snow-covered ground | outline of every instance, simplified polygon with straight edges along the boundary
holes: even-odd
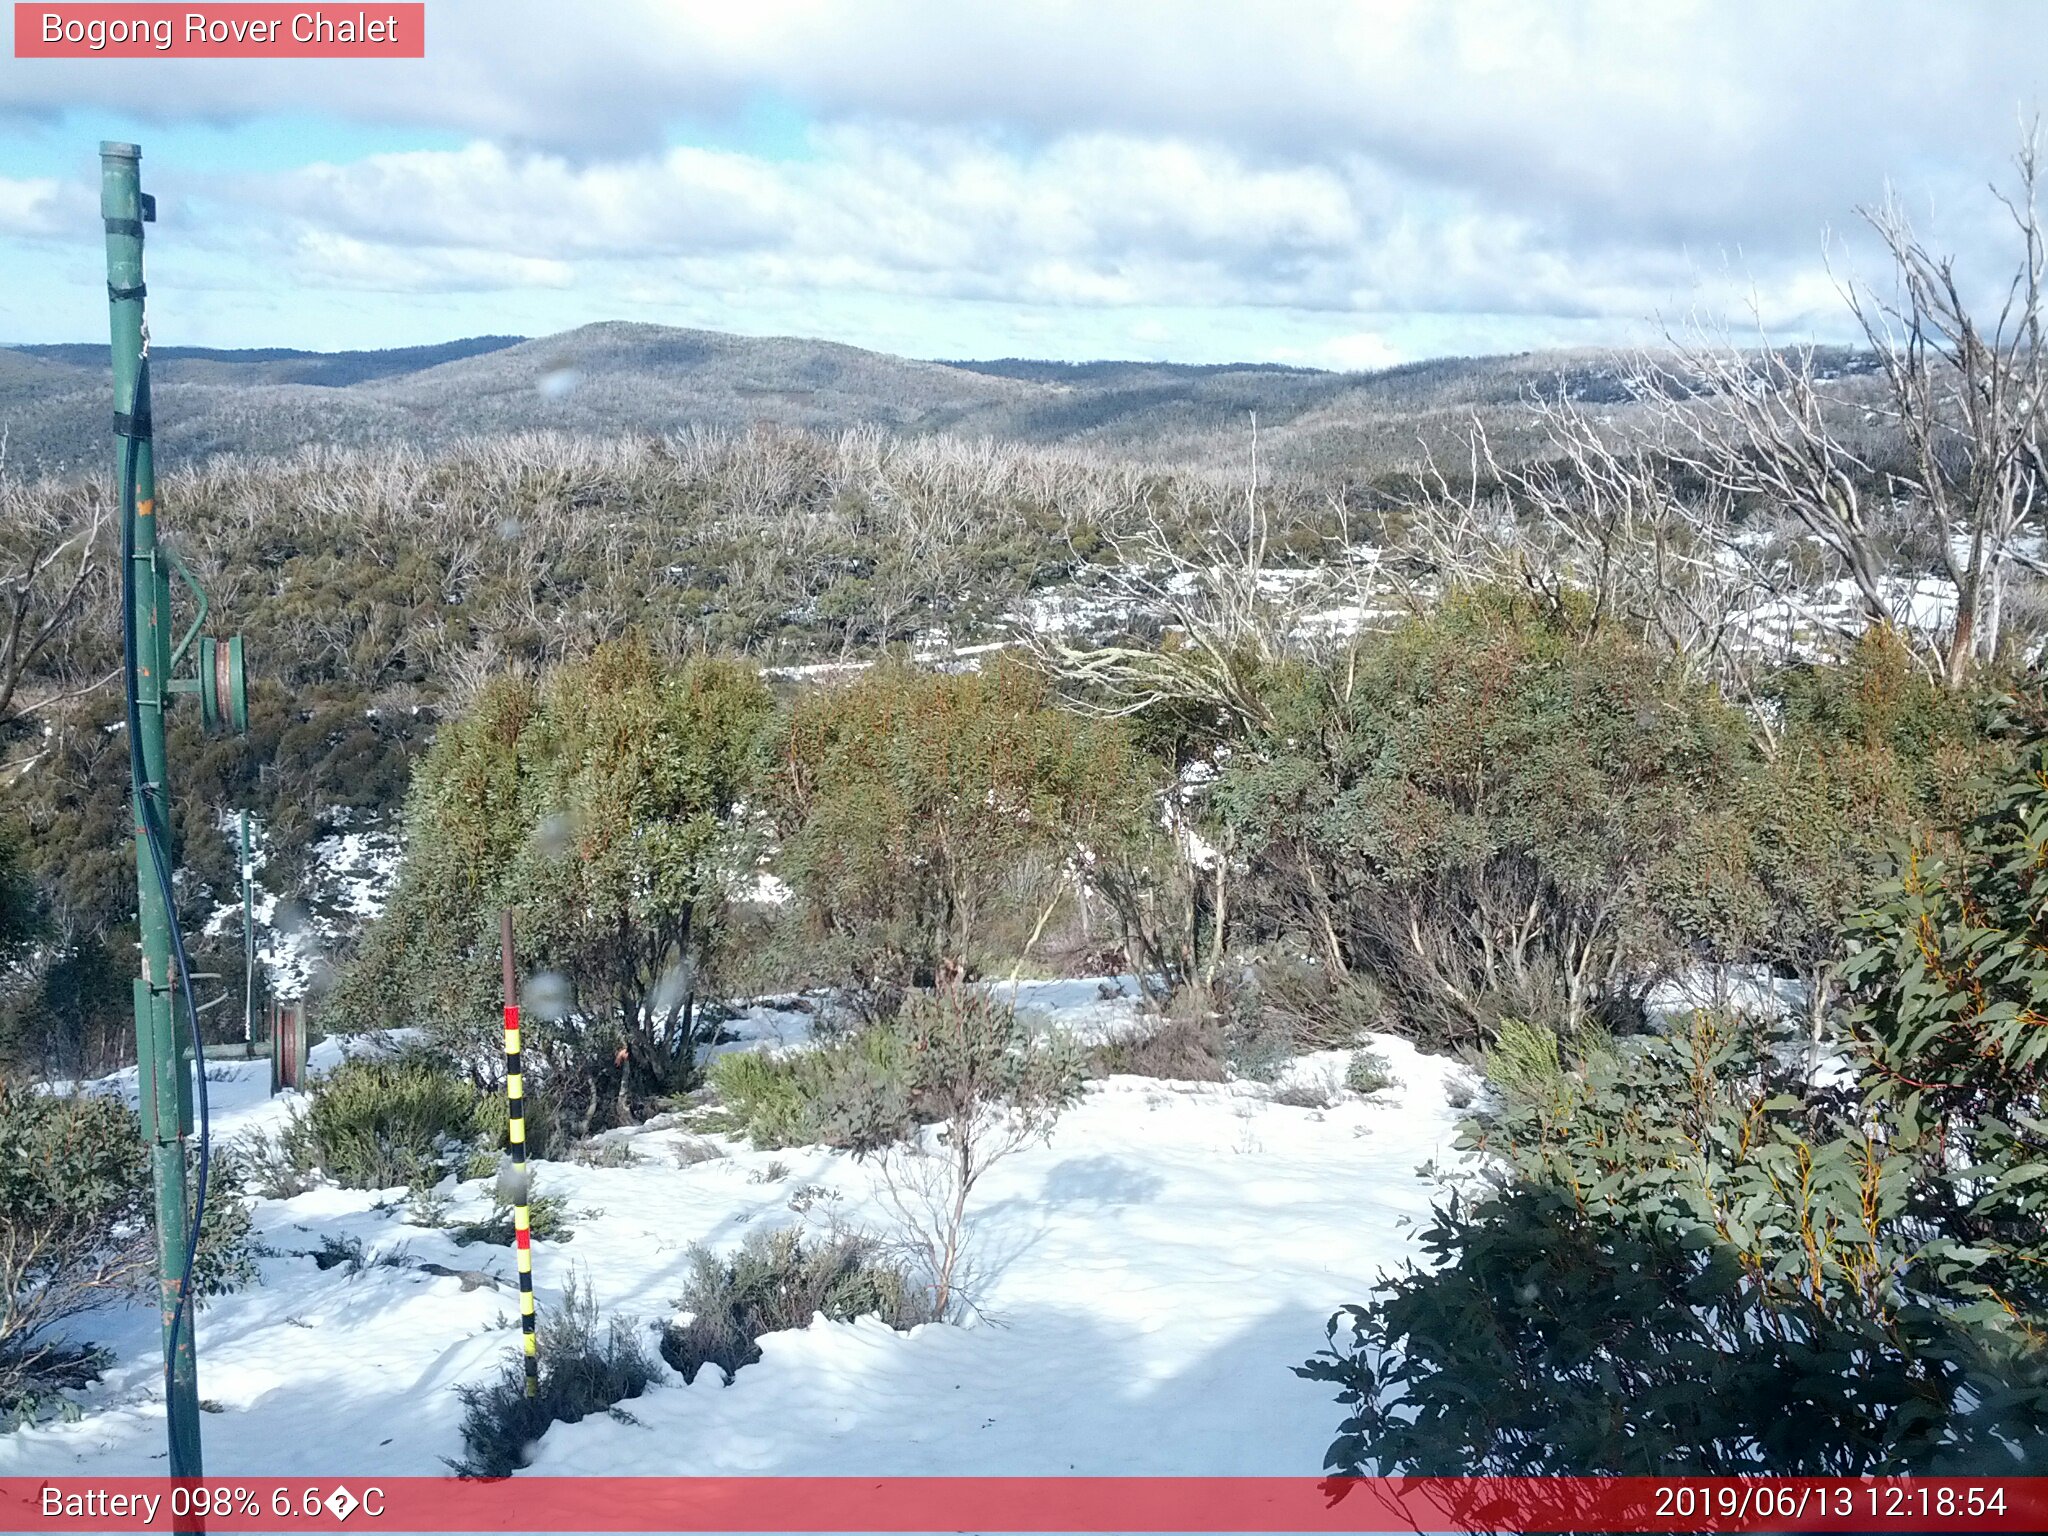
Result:
[[[1326,1389],[1290,1371],[1322,1345],[1325,1319],[1414,1253],[1407,1222],[1426,1213],[1433,1187],[1417,1168],[1449,1157],[1458,1119],[1446,1087],[1465,1070],[1387,1038],[1375,1043],[1399,1082],[1371,1099],[1340,1090],[1329,1109],[1292,1108],[1255,1083],[1194,1084],[1121,1076],[1092,1084],[1049,1139],[997,1165],[977,1193],[971,1221],[976,1317],[899,1334],[873,1321],[812,1326],[763,1339],[764,1358],[724,1387],[710,1371],[688,1387],[675,1375],[629,1407],[631,1423],[603,1417],[551,1428],[537,1449],[536,1472],[707,1474],[1313,1474],[1342,1414]],[[209,1474],[435,1473],[460,1452],[458,1386],[494,1376],[516,1346],[512,1254],[409,1223],[404,1191],[323,1190],[254,1206],[255,1233],[271,1250],[258,1285],[206,1305],[197,1324]],[[587,1279],[604,1311],[659,1329],[684,1285],[693,1243],[724,1251],[758,1228],[801,1222],[888,1228],[872,1168],[821,1147],[767,1152],[672,1126],[617,1133],[635,1159],[629,1167],[538,1164],[536,1188],[567,1199],[572,1238],[536,1246],[536,1285],[544,1314],[573,1273]],[[119,1355],[108,1380],[85,1396],[83,1417],[0,1436],[0,1474],[160,1473],[165,1452],[154,1314],[139,1307],[91,1318],[88,1331]],[[1134,1004],[1088,981],[1022,983],[1017,1002],[1045,1020],[1095,1037],[1127,1026]],[[290,1100],[266,1098],[268,1063],[214,1065],[215,1134],[222,1140],[282,1122]],[[769,1002],[741,1015],[736,1049],[800,1046],[810,1016]],[[1288,1082],[1341,1083],[1343,1052],[1293,1063]],[[489,1191],[479,1181],[449,1186],[454,1221],[488,1214]],[[308,1254],[350,1239],[371,1263],[321,1270]],[[424,1262],[496,1275],[496,1289],[409,1267]],[[709,1140],[723,1155],[684,1164],[677,1147]],[[316,1048],[315,1068],[340,1058],[332,1042]]]

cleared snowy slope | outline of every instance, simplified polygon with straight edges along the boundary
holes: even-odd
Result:
[[[1415,1170],[1448,1154],[1456,1119],[1444,1087],[1458,1067],[1392,1040],[1379,1042],[1400,1084],[1369,1101],[1351,1093],[1326,1112],[1285,1106],[1256,1084],[1191,1084],[1122,1077],[1092,1084],[1049,1141],[997,1166],[980,1192],[973,1223],[980,1317],[899,1335],[876,1323],[828,1324],[763,1339],[764,1358],[723,1387],[711,1371],[685,1387],[678,1376],[628,1406],[633,1423],[599,1418],[550,1430],[533,1467],[547,1473],[1314,1473],[1340,1415],[1326,1390],[1289,1370],[1321,1345],[1324,1319],[1413,1252],[1406,1220],[1426,1213],[1431,1187]],[[257,1233],[279,1255],[263,1261],[263,1284],[207,1306],[198,1324],[209,1474],[435,1473],[461,1451],[456,1385],[490,1377],[514,1348],[515,1294],[409,1268],[421,1261],[512,1276],[511,1253],[408,1224],[403,1193],[326,1190],[255,1206]],[[683,1285],[693,1242],[726,1250],[754,1228],[797,1222],[886,1227],[871,1168],[821,1148],[762,1153],[719,1140],[728,1155],[680,1167],[674,1150],[690,1133],[661,1128],[630,1135],[632,1167],[539,1164],[538,1188],[568,1198],[573,1238],[536,1247],[540,1307],[552,1307],[572,1269],[589,1279],[604,1310],[659,1328]],[[121,1358],[80,1419],[0,1436],[0,1473],[145,1473],[162,1469],[160,1371],[150,1314],[137,1308],[97,1319],[94,1330]],[[266,1099],[258,1063],[212,1084],[223,1134],[277,1121],[287,1106]],[[1091,1028],[1104,1022],[1091,984],[1035,986],[1028,1001]],[[371,1263],[322,1270],[305,1254],[353,1238]],[[488,1211],[482,1184],[450,1185],[456,1221]],[[763,1045],[799,1032],[799,1022],[765,1011],[754,1032]],[[1341,1070],[1333,1057],[1297,1063],[1296,1075]]]

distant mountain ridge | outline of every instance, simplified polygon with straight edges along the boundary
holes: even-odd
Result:
[[[1628,400],[1617,358],[1597,351],[1447,359],[1358,374],[1272,364],[1187,365],[1145,362],[919,361],[821,340],[746,336],[609,321],[538,339],[490,335],[425,346],[335,353],[158,346],[151,355],[160,458],[168,465],[222,454],[281,455],[309,445],[408,444],[430,449],[460,437],[546,429],[593,435],[668,433],[693,427],[738,430],[761,424],[829,432],[871,423],[899,433],[942,433],[1081,448],[1139,460],[1202,464],[1242,462],[1256,415],[1263,462],[1285,469],[1412,456],[1418,436],[1439,437],[1474,411],[1504,408],[1564,375],[1574,396],[1622,404]],[[0,419],[9,471],[30,475],[98,470],[108,455],[109,369],[103,344],[0,346]]]

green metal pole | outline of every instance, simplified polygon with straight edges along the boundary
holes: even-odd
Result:
[[[139,188],[139,147],[103,142],[101,160],[117,440],[116,485],[122,484],[131,451],[134,459],[133,598],[137,656],[130,682],[137,698],[143,783],[133,786],[131,806],[136,835],[142,973],[135,986],[141,1116],[152,1165],[160,1273],[161,1326],[168,1373],[169,1474],[192,1479],[202,1475],[192,1307],[186,1306],[178,1333],[171,1333],[189,1237],[185,1138],[190,1128],[189,1048],[176,1025],[171,924],[143,820],[147,801],[158,827],[169,829],[164,712],[169,701],[170,627],[168,568],[159,560],[152,447],[149,438],[143,275],[143,223],[155,210]]]

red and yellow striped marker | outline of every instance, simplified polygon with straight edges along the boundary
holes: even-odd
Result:
[[[539,1390],[536,1313],[533,1287],[529,1198],[530,1194],[523,1101],[522,1050],[513,945],[513,917],[509,909],[500,914],[504,988],[503,1023],[508,1121],[507,1141],[512,1170],[513,1222],[524,1356],[526,1396],[537,1397]]]

